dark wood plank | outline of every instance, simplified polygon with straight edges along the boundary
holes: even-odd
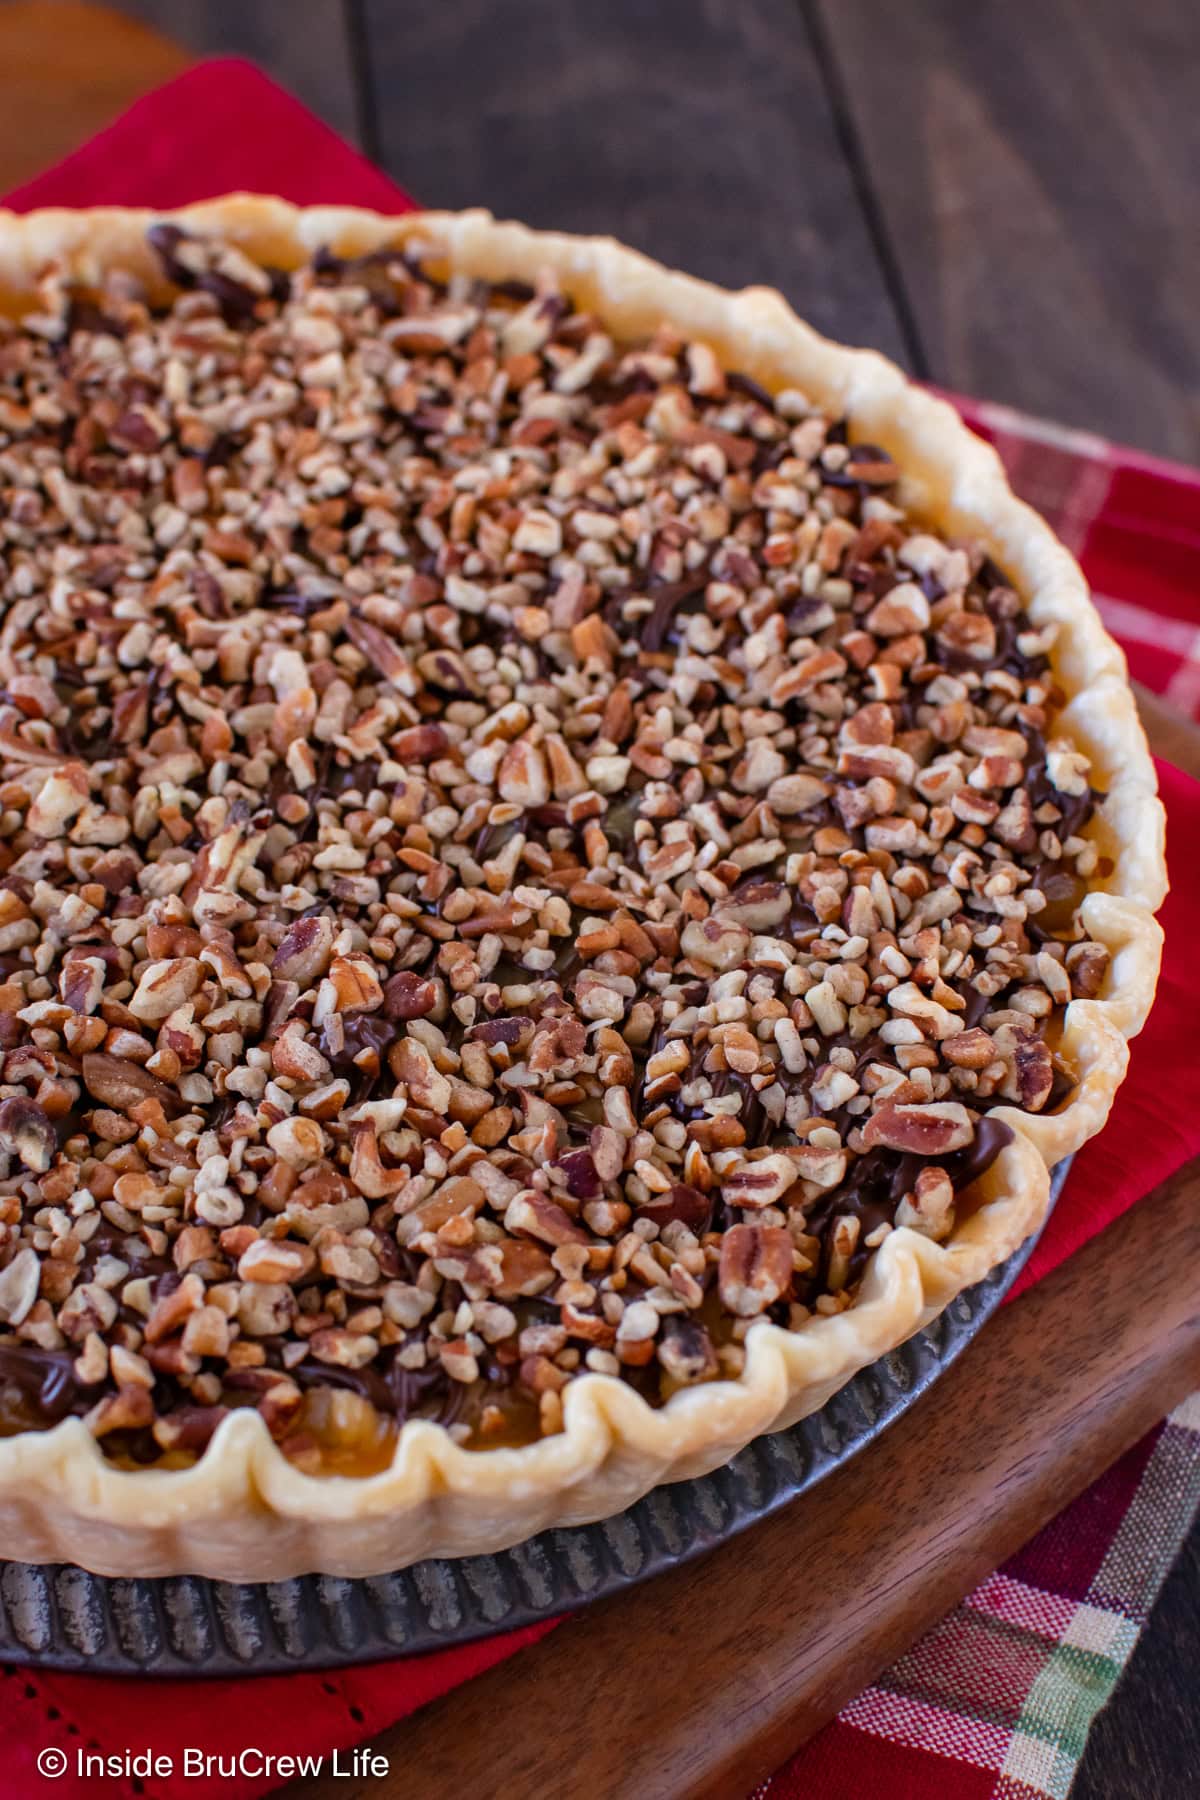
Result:
[[[1133,686],[1141,719],[1155,754],[1200,780],[1200,728],[1169,703],[1135,681]]]
[[[1186,716],[1170,703],[1137,681],[1131,683],[1141,722],[1153,754],[1171,762],[1194,779],[1200,780],[1200,725]]]
[[[362,135],[347,5],[341,0],[119,0],[122,10],[167,34],[199,56],[238,55],[254,61],[347,138],[361,145]]]
[[[770,282],[824,331],[903,355],[902,334],[839,146],[822,82],[795,0],[655,0],[609,0],[602,6],[581,0],[444,0],[425,7],[365,0],[365,19],[383,161],[391,174],[430,206],[481,204],[536,225],[613,233],[665,260],[724,283]]]
[[[1174,1178],[995,1320],[931,1391],[873,1447],[792,1507],[693,1567],[675,1572],[565,1624],[540,1643],[382,1735],[393,1773],[369,1783],[319,1781],[291,1791],[291,1800],[433,1800],[485,1792],[499,1800],[560,1790],[568,1745],[571,1788],[595,1800],[695,1796],[740,1800],[807,1737],[1200,1381],[1200,1320],[1193,1300],[1200,1271],[1200,1166]]]
[[[0,10],[0,193],[8,192],[43,170],[107,123],[142,94],[178,74],[190,60],[184,51],[157,33],[111,9],[67,0],[9,0]]]
[[[1014,7],[1009,0],[924,0],[909,6],[880,6],[873,0],[805,0],[827,41],[935,379],[1192,461],[1200,457],[1200,232],[1197,228],[1196,172],[1200,167],[1200,7],[1187,0],[1043,0]]]
[[[1196,1701],[1197,1614],[1200,1608],[1200,1518],[1169,1577],[1112,1700],[1101,1712],[1089,1737],[1071,1792],[1071,1800],[1137,1800],[1144,1795],[1157,1800],[1195,1800],[1200,1762],[1200,1709]]]

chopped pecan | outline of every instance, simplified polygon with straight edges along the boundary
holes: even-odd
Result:
[[[204,1284],[197,1275],[189,1273],[174,1287],[169,1289],[156,1298],[144,1328],[146,1341],[151,1344],[159,1343],[181,1328],[189,1316],[204,1304]]]
[[[301,990],[311,987],[324,974],[330,963],[335,933],[331,919],[323,915],[300,918],[290,927],[281,940],[272,960],[272,972],[279,980],[295,981]]]
[[[466,1175],[448,1179],[432,1194],[415,1205],[398,1221],[396,1235],[401,1245],[408,1245],[427,1232],[437,1232],[453,1218],[472,1218],[484,1203],[484,1191],[478,1182]]]
[[[40,1263],[38,1255],[31,1245],[18,1250],[16,1254],[0,1271],[0,1322],[14,1327],[23,1323],[37,1299],[40,1280]]]
[[[290,1117],[279,1121],[267,1131],[267,1144],[285,1161],[295,1168],[302,1169],[320,1161],[324,1154],[326,1146],[325,1134],[315,1120],[299,1117]]]
[[[348,1369],[360,1369],[373,1360],[378,1351],[378,1342],[368,1334],[353,1333],[337,1327],[325,1327],[314,1332],[309,1341],[310,1350],[318,1360]]]
[[[654,1195],[638,1208],[638,1216],[652,1220],[661,1228],[672,1222],[682,1223],[698,1237],[711,1227],[715,1198],[686,1183],[676,1183],[664,1194]]]
[[[74,762],[63,765],[48,775],[27,814],[28,829],[40,838],[56,838],[62,836],[88,803],[90,790],[88,772],[82,764]]]
[[[737,1317],[750,1318],[761,1314],[789,1291],[793,1276],[793,1243],[790,1233],[781,1227],[740,1224],[729,1228],[722,1238],[719,1265],[719,1291],[723,1305]]]
[[[1035,1036],[1021,1036],[1014,1043],[1012,1074],[1004,1088],[1029,1111],[1040,1111],[1052,1092],[1054,1074],[1053,1060],[1049,1048],[1042,1039]]]
[[[42,1107],[28,1099],[11,1098],[0,1102],[0,1148],[16,1156],[25,1167],[39,1173],[48,1170],[57,1149],[57,1140],[54,1128]]]
[[[667,1374],[680,1385],[691,1385],[716,1377],[719,1366],[715,1348],[705,1328],[697,1322],[686,1320],[669,1320],[665,1328],[658,1348],[658,1358]]]
[[[949,1175],[942,1168],[930,1167],[921,1170],[917,1176],[913,1192],[902,1199],[897,1209],[895,1222],[899,1226],[907,1226],[936,1241],[941,1241],[948,1236],[953,1224],[954,1189]]]
[[[474,1251],[467,1265],[463,1279],[467,1284],[484,1287],[503,1300],[534,1296],[545,1291],[557,1278],[548,1253],[537,1244],[518,1239],[483,1245]]]
[[[428,1051],[422,1043],[409,1035],[397,1040],[389,1052],[389,1064],[396,1079],[407,1087],[410,1103],[438,1114],[444,1114],[449,1106],[451,1090],[449,1081],[435,1067]]]
[[[370,959],[363,955],[335,957],[330,967],[328,979],[334,990],[336,1011],[344,1013],[374,1010],[383,1004],[383,990]]]
[[[102,1437],[113,1431],[139,1430],[151,1426],[154,1421],[154,1403],[149,1389],[140,1385],[126,1385],[102,1397],[86,1417],[85,1422],[94,1436]]]
[[[736,966],[746,958],[750,947],[750,932],[746,926],[718,916],[711,916],[704,920],[692,920],[686,924],[681,935],[680,947],[684,955],[706,967],[723,970]]]
[[[965,1147],[973,1141],[975,1133],[974,1122],[966,1107],[957,1102],[932,1102],[925,1104],[906,1104],[886,1103],[873,1112],[863,1128],[863,1145],[865,1149],[881,1146],[903,1152],[934,1157]]]
[[[144,970],[136,991],[128,1002],[130,1010],[137,1018],[150,1023],[161,1023],[196,992],[203,978],[204,971],[200,962],[191,958],[181,957],[152,963]]]
[[[433,982],[417,976],[414,972],[405,970],[388,979],[384,989],[383,1009],[386,1017],[397,1022],[428,1016],[434,1009],[437,999],[437,991]]]
[[[177,1103],[177,1098],[169,1086],[138,1065],[122,1058],[100,1053],[88,1053],[82,1059],[83,1080],[90,1094],[103,1105],[123,1114],[146,1099],[157,1100],[166,1107]]]
[[[524,1190],[513,1199],[505,1214],[505,1227],[512,1233],[533,1237],[542,1242],[557,1245],[574,1242],[588,1243],[588,1234],[560,1206],[533,1190]]]
[[[305,1279],[316,1267],[317,1255],[309,1245],[280,1239],[259,1238],[249,1245],[240,1258],[236,1269],[241,1281],[293,1285]]]
[[[228,1412],[228,1408],[220,1404],[211,1406],[181,1406],[154,1420],[152,1430],[155,1441],[163,1451],[179,1450],[200,1453],[205,1449]]]
[[[1101,944],[1087,941],[1072,946],[1067,950],[1066,964],[1073,996],[1081,998],[1095,998],[1101,991],[1110,961],[1108,949]]]
[[[734,1207],[759,1209],[775,1205],[797,1181],[797,1165],[788,1154],[775,1153],[737,1163],[722,1177],[722,1191],[727,1204]]]

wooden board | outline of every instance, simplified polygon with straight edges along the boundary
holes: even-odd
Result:
[[[917,4],[882,6],[875,0],[806,0],[829,43],[873,194],[903,281],[931,375],[940,382],[1191,461],[1200,460],[1200,221],[1197,214],[1197,172],[1200,168],[1200,12],[1191,0],[1046,0],[1014,6],[995,0],[920,0]]]
[[[369,137],[362,118],[354,8],[325,0],[138,0],[124,0],[120,9],[73,0],[0,0],[0,193],[12,189],[59,159],[106,125],[136,99],[180,73],[196,55],[243,56],[258,63],[348,139],[363,145]]]
[[[483,205],[536,225],[615,233],[664,260],[729,285],[764,282],[777,286],[819,327],[852,342],[869,342],[903,359],[904,342],[837,137],[833,114],[794,0],[654,0],[503,0],[442,0],[423,6],[365,0],[366,35],[383,163],[412,193],[431,205]]]
[[[180,73],[190,59],[179,46],[112,9],[62,0],[9,0],[0,10],[0,193],[12,190],[91,136],[142,94]]]

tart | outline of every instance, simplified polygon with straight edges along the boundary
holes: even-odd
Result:
[[[4,543],[0,649],[0,1509],[6,1554],[120,1574],[189,1571],[239,1579],[383,1572],[426,1556],[475,1553],[616,1511],[657,1483],[700,1473],[813,1409],[1007,1256],[1045,1217],[1049,1167],[1101,1127],[1155,990],[1165,878],[1162,809],[1120,653],[1100,624],[1077,566],[954,413],[877,356],[823,341],[770,292],[722,293],[610,242],[536,233],[475,213],[394,218],[239,196],[172,214],[52,212],[0,219],[0,481]]]

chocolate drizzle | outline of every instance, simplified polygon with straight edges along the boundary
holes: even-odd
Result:
[[[146,234],[147,240],[158,256],[167,277],[182,289],[200,289],[216,300],[227,323],[236,324],[252,319],[259,304],[267,298],[280,302],[285,298],[289,287],[288,277],[282,270],[264,269],[270,280],[269,296],[257,291],[214,267],[194,269],[179,257],[181,244],[193,239],[193,235],[176,225],[164,222],[149,227]]]
[[[351,1078],[352,1104],[358,1104],[369,1098],[376,1086],[386,1065],[386,1052],[400,1035],[400,1025],[382,1014],[359,1014],[348,1017],[339,1016],[337,1031],[331,1031],[328,1025],[322,1026],[317,1046],[335,1070]]]
[[[725,385],[730,391],[739,393],[753,400],[768,412],[774,413],[774,400],[770,393],[758,382],[743,372],[731,371],[725,374]]]
[[[706,565],[683,579],[651,589],[652,609],[641,623],[641,640],[643,648],[652,654],[661,651],[677,614],[687,602],[700,595],[708,584],[708,571]]]
[[[974,1141],[960,1151],[931,1159],[879,1147],[852,1160],[846,1181],[822,1197],[807,1217],[807,1230],[822,1241],[821,1263],[807,1280],[805,1299],[824,1290],[828,1273],[830,1229],[835,1219],[848,1214],[861,1220],[858,1243],[851,1259],[850,1280],[857,1280],[870,1254],[864,1241],[880,1224],[892,1224],[903,1196],[911,1192],[922,1169],[931,1166],[945,1169],[957,1194],[983,1175],[1013,1138],[1012,1129],[1002,1121],[983,1116],[976,1121]]]
[[[75,1373],[73,1354],[63,1350],[50,1350],[20,1340],[7,1343],[0,1342],[0,1392],[6,1387],[16,1388],[23,1404],[40,1423],[50,1426],[71,1415],[86,1412],[97,1397],[103,1384],[84,1386]]]
[[[1060,834],[1063,838],[1080,835],[1093,815],[1095,806],[1105,798],[1103,793],[1088,787],[1079,795],[1066,794],[1054,786],[1047,771],[1045,742],[1041,732],[1024,728],[1031,749],[1026,764],[1026,787],[1035,812],[1043,806],[1052,806],[1061,816]]]

